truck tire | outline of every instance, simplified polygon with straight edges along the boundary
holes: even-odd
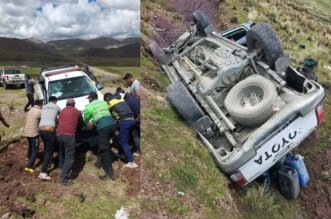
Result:
[[[198,11],[193,12],[192,17],[193,15],[193,21],[196,25],[197,29],[199,35],[204,36],[206,36],[205,28],[207,28],[210,24],[210,23],[206,15],[200,10],[196,10]]]
[[[265,23],[258,23],[250,29],[248,31],[246,36],[246,40],[248,49],[248,53],[249,52],[255,49],[259,51],[258,58],[260,60],[264,62],[269,65],[271,69],[275,70],[275,63],[279,57],[283,55],[283,49],[281,43],[277,34],[271,26]]]
[[[167,96],[171,103],[174,105],[176,109],[179,113],[185,120],[185,121],[191,125],[198,120],[204,116],[204,113],[196,102],[182,82],[178,81],[176,81],[167,87]]]
[[[260,125],[270,118],[273,113],[273,102],[277,96],[277,92],[275,87],[273,83],[267,79],[259,75],[252,75],[238,83],[230,90],[225,99],[224,103],[225,107],[233,120],[239,124],[248,127],[255,127]]]
[[[149,51],[152,53],[152,54],[160,63],[165,65],[169,63],[171,59],[171,56],[166,54],[165,53],[158,44],[154,41],[152,41],[148,46]]]

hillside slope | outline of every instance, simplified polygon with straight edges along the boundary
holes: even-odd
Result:
[[[121,58],[139,58],[140,54],[140,43],[136,43],[127,45],[117,48],[106,49],[104,48],[91,48],[82,53],[82,56],[94,57],[98,57]]]
[[[1,62],[12,61],[32,61],[45,62],[64,61],[62,62],[68,61],[66,58],[61,55],[52,53],[39,47],[28,41],[15,38],[10,38],[0,37],[0,58]]]
[[[299,147],[299,153],[304,154],[307,160],[306,164],[313,177],[310,185],[306,190],[302,190],[299,199],[295,201],[289,201],[282,197],[274,184],[266,195],[261,195],[265,185],[253,183],[243,189],[231,189],[231,183],[216,167],[211,157],[190,128],[180,119],[166,100],[162,102],[153,100],[144,106],[144,111],[143,144],[147,153],[144,157],[145,169],[152,173],[156,192],[148,192],[142,197],[146,199],[153,197],[153,204],[146,201],[146,208],[153,211],[149,215],[156,216],[165,215],[176,218],[220,218],[213,216],[222,212],[222,218],[229,218],[223,215],[229,214],[235,218],[326,218],[329,213],[330,202],[326,198],[330,192],[328,184],[330,177],[326,166],[330,166],[330,162],[324,163],[312,163],[313,159],[328,152],[330,147],[330,125],[325,124]],[[189,26],[189,13],[199,9],[211,12],[208,16],[211,21],[217,21],[216,26],[222,30],[248,20],[268,22],[276,29],[283,43],[286,53],[290,53],[293,66],[299,66],[303,59],[311,56],[319,60],[318,76],[325,86],[330,87],[329,78],[331,74],[327,67],[331,64],[330,59],[330,37],[329,31],[330,23],[307,9],[307,5],[289,1],[249,1],[241,2],[236,0],[214,1],[185,1],[143,0],[142,5],[142,54],[141,63],[145,86],[156,91],[160,96],[165,96],[165,86],[169,83],[156,62],[145,49],[150,40],[155,40],[162,46],[168,45],[182,33]],[[180,190],[184,190],[187,196],[181,197],[173,195]],[[325,107],[327,120],[330,116],[329,107]],[[218,201],[227,200],[221,204],[215,205],[207,205]],[[314,152],[307,148],[314,143]],[[299,44],[304,44],[306,49],[300,49]],[[311,190],[322,190],[312,195]],[[199,209],[195,203],[202,203]],[[210,174],[210,178],[205,177],[205,173]],[[165,200],[169,201],[174,204],[166,204]],[[323,171],[323,177],[317,175]],[[216,8],[218,15],[214,14]],[[313,208],[307,207],[311,204]],[[237,209],[232,211],[228,209]]]

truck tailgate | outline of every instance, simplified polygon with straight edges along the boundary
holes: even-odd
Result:
[[[318,124],[316,116],[315,109],[303,117],[299,117],[290,124],[285,128],[258,148],[255,156],[241,167],[240,166],[239,170],[245,178],[248,183],[252,181],[266,171],[271,167],[284,155],[297,146],[316,128]]]

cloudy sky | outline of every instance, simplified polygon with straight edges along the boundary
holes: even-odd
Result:
[[[46,41],[57,39],[80,38],[86,39],[101,36],[122,37],[135,36],[139,36],[140,30],[140,0],[9,0],[5,1],[0,1],[0,36],[5,37],[28,38],[34,38]]]

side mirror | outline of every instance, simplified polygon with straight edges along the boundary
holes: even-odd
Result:
[[[99,90],[103,89],[104,87],[102,83],[98,82],[96,82],[96,88]]]

